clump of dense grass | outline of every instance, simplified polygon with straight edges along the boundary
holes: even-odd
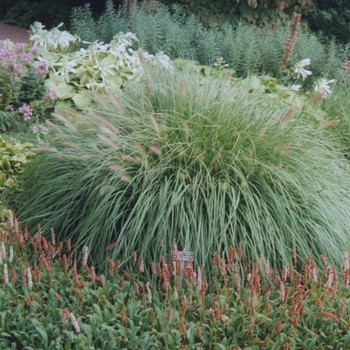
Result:
[[[40,227],[32,236],[10,217],[5,231],[0,230],[0,295],[1,301],[0,346],[4,349],[28,348],[59,349],[84,349],[88,348],[111,349],[163,348],[176,349],[250,348],[255,349],[308,349],[319,348],[348,349],[350,342],[348,326],[350,320],[348,291],[349,285],[349,259],[346,251],[340,268],[340,262],[335,266],[328,265],[324,257],[316,258],[310,257],[300,269],[294,269],[297,257],[295,250],[289,256],[290,264],[279,274],[271,266],[260,259],[243,266],[242,246],[230,247],[229,254],[221,256],[214,254],[214,261],[209,263],[213,267],[211,277],[191,262],[185,262],[183,268],[177,257],[176,245],[173,249],[172,254],[154,262],[151,279],[144,276],[151,268],[134,252],[133,267],[122,271],[119,260],[108,258],[109,270],[102,276],[90,263],[86,246],[83,254],[74,255],[71,249],[71,241],[57,242],[54,235],[47,240],[41,235]]]
[[[235,29],[230,25],[225,25],[221,28],[216,27],[207,29],[193,16],[186,15],[175,7],[172,9],[155,1],[139,5],[132,2],[123,4],[119,10],[115,10],[112,1],[107,1],[105,12],[98,19],[94,19],[91,10],[88,6],[75,9],[72,14],[72,30],[84,40],[92,41],[99,40],[108,42],[121,31],[125,33],[130,31],[136,34],[139,40],[139,46],[144,50],[154,54],[162,50],[173,59],[178,58],[194,60],[206,65],[212,65],[218,57],[222,57],[230,67],[236,71],[237,76],[245,76],[251,73],[266,73],[278,78],[282,77],[283,68],[281,64],[284,48],[288,33],[288,27],[280,26],[274,28],[268,27],[260,28],[240,23]],[[328,40],[311,33],[305,26],[299,33],[290,63],[291,66],[302,59],[311,58],[310,68],[314,74],[308,80],[309,84],[315,79],[326,76],[333,79],[341,78],[341,65],[349,57],[345,49],[332,40]]]
[[[346,80],[342,83],[337,83],[333,90],[332,94],[326,99],[321,103],[320,108],[327,114],[329,118],[333,120],[335,126],[332,130],[339,138],[344,148],[344,154],[349,160],[350,148],[350,113],[349,115],[350,105],[349,95],[350,91],[349,73],[348,69],[345,73]]]
[[[165,248],[164,252],[169,252],[175,240],[181,248],[195,252],[196,263],[206,263],[214,251],[227,251],[229,246],[241,241],[247,254],[256,259],[261,252],[264,258],[279,265],[287,260],[289,246],[296,246],[302,259],[306,259],[311,252],[318,255],[322,252],[333,262],[349,244],[348,238],[350,197],[348,190],[349,180],[348,165],[327,131],[315,128],[304,121],[311,117],[306,106],[299,110],[292,108],[279,94],[267,94],[258,90],[250,92],[245,83],[233,85],[209,79],[198,81],[198,76],[182,73],[182,77],[176,75],[149,77],[143,81],[130,85],[128,89],[109,96],[95,96],[95,101],[85,113],[69,112],[66,118],[55,116],[65,123],[51,139],[50,147],[38,149],[38,154],[23,174],[24,191],[8,200],[15,207],[20,219],[31,226],[41,222],[45,233],[53,228],[59,232],[61,240],[72,236],[77,246],[89,245],[95,264],[103,257],[106,247],[117,241],[112,257],[118,257],[124,262],[130,260],[134,250],[138,250],[146,262],[163,254],[159,246],[160,242]]]

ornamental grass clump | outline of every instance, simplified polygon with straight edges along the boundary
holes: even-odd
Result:
[[[52,228],[60,234],[59,239],[73,238],[75,248],[89,246],[89,258],[95,264],[103,262],[106,248],[113,244],[109,253],[124,263],[131,260],[133,252],[138,251],[146,263],[170,252],[174,239],[181,249],[194,252],[197,264],[206,264],[215,250],[228,252],[229,246],[242,242],[246,257],[257,259],[260,254],[278,267],[288,260],[289,246],[296,246],[301,259],[306,260],[310,253],[323,254],[332,262],[339,258],[345,248],[349,246],[348,231],[350,224],[348,213],[350,205],[348,164],[341,154],[327,129],[318,129],[308,122],[310,107],[290,106],[280,95],[247,88],[246,82],[237,82],[232,86],[227,81],[201,80],[197,76],[186,73],[158,76],[129,85],[127,89],[104,95],[92,94],[91,108],[79,113],[68,109],[65,116],[55,115],[57,123],[53,129],[49,146],[37,148],[37,155],[23,174],[24,191],[16,195],[8,195],[8,203],[14,206],[21,220],[32,228],[41,222],[44,234],[49,233]]]

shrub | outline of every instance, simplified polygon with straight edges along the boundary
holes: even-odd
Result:
[[[289,20],[289,15],[293,12],[308,14],[312,9],[314,4],[313,0],[300,1],[296,0],[277,1],[273,0],[235,0],[231,1],[225,0],[204,1],[190,0],[178,0],[183,4],[182,8],[191,13],[196,14],[205,25],[222,24],[228,22],[235,25],[243,19],[245,22],[256,25],[274,25],[277,23],[284,23]]]
[[[28,28],[35,21],[40,21],[46,24],[50,28],[55,26],[62,22],[68,21],[68,15],[71,7],[66,6],[62,1],[52,0],[38,0],[34,1],[28,0],[21,0],[16,2],[5,0],[3,5],[5,5],[1,14],[1,19],[8,23],[24,28]]]
[[[55,116],[66,125],[54,128],[60,133],[52,136],[50,147],[38,149],[39,154],[24,173],[25,190],[16,197],[9,197],[8,202],[12,201],[21,220],[32,226],[41,221],[45,233],[52,228],[60,232],[61,238],[72,237],[78,246],[84,244],[90,247],[94,263],[98,263],[104,255],[104,249],[115,241],[119,242],[112,254],[114,258],[120,257],[123,262],[130,261],[133,251],[137,250],[147,262],[160,256],[159,241],[163,242],[166,252],[170,252],[174,239],[183,249],[194,251],[197,264],[206,263],[214,251],[227,251],[229,246],[241,241],[247,250],[246,255],[256,259],[261,252],[266,259],[279,265],[287,260],[287,247],[296,246],[302,259],[306,259],[311,252],[318,255],[322,252],[332,261],[340,257],[342,249],[348,246],[348,166],[328,131],[314,127],[328,118],[315,110],[309,100],[305,104],[292,92],[284,90],[274,94],[268,93],[259,79],[253,77],[231,86],[226,77],[226,84],[209,78],[198,81],[198,76],[182,73],[177,76],[165,75],[151,78],[129,85],[125,91],[120,90],[110,97],[94,95],[96,102],[84,113],[69,112],[70,117]]]
[[[311,256],[300,270],[292,269],[297,257],[294,250],[290,264],[279,275],[268,263],[261,260],[251,262],[250,266],[241,265],[241,246],[231,247],[229,255],[221,257],[214,255],[212,284],[208,285],[206,276],[189,261],[181,270],[175,245],[170,259],[163,258],[158,264],[155,260],[152,278],[148,280],[144,275],[144,270],[150,270],[151,265],[144,265],[141,258],[134,252],[134,268],[122,271],[118,262],[108,257],[109,271],[103,276],[88,263],[86,247],[83,257],[86,261],[74,263],[69,241],[62,243],[55,242],[55,236],[48,241],[41,236],[40,226],[34,238],[26,231],[22,232],[20,224],[10,216],[8,220],[8,228],[0,234],[0,254],[2,266],[0,270],[0,300],[2,307],[0,329],[0,346],[7,349],[20,347],[54,349],[85,349],[91,347],[102,349],[168,348],[173,349],[214,348],[289,349],[302,349],[322,348],[343,349],[349,347],[349,271],[348,252],[344,254],[341,270],[327,264],[323,256],[320,260],[326,265],[319,269]]]
[[[335,36],[337,40],[345,43],[349,43],[350,25],[350,7],[349,2],[342,0],[319,0],[316,5],[310,12],[307,17],[308,22],[313,31],[322,31],[326,35],[330,36]]]

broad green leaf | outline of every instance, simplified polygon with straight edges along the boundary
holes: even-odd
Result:
[[[90,103],[88,99],[81,93],[76,93],[72,98],[76,106],[83,109],[88,107]]]

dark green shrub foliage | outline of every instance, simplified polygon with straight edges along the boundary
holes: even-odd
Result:
[[[196,0],[178,0],[183,4],[183,8],[190,13],[196,14],[205,25],[211,25],[217,23],[221,25],[226,22],[236,25],[243,19],[246,22],[256,25],[269,25],[288,21],[289,15],[293,12],[307,14],[313,8],[314,0],[282,0],[278,1],[274,0],[214,0],[215,1],[207,0],[202,1]]]
[[[63,238],[72,237],[77,245],[89,245],[95,263],[100,262],[106,246],[118,241],[113,254],[124,262],[130,260],[134,250],[138,250],[147,262],[161,255],[158,245],[161,240],[168,253],[174,240],[184,249],[194,251],[197,263],[206,263],[214,251],[227,251],[229,246],[241,241],[251,256],[257,258],[261,252],[266,259],[279,263],[287,261],[289,246],[296,245],[301,258],[305,259],[313,251],[316,255],[323,253],[331,260],[337,259],[348,244],[348,228],[350,224],[347,212],[350,205],[348,190],[348,165],[327,131],[317,129],[306,122],[314,118],[311,107],[303,106],[300,110],[292,108],[279,94],[266,94],[265,89],[256,89],[249,79],[233,85],[208,78],[198,81],[198,76],[184,73],[179,76],[163,74],[129,86],[125,91],[118,91],[115,96],[95,96],[95,102],[84,114],[70,113],[68,118],[55,116],[66,124],[52,139],[50,147],[43,147],[23,175],[26,189],[12,200],[21,219],[32,226],[40,222],[47,233],[53,227]]]
[[[350,33],[350,5],[349,1],[345,0],[319,0],[316,5],[308,15],[307,19],[310,26],[314,31],[322,31],[326,35],[331,36],[335,36],[337,40],[345,43],[349,43]]]
[[[56,26],[61,22],[66,22],[68,25],[70,7],[66,6],[62,1],[52,0],[38,0],[36,1],[24,0],[18,1],[10,1],[4,9],[4,10],[1,14],[1,19],[7,23],[15,25],[23,28],[27,28],[36,21],[39,21],[44,24],[49,29]]]

